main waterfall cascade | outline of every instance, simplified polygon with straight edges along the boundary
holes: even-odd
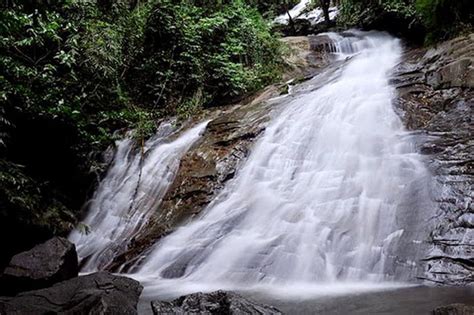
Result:
[[[177,137],[172,123],[163,123],[154,137],[147,141],[142,148],[137,148],[134,139],[128,138],[118,142],[114,160],[107,174],[100,184],[94,196],[88,205],[89,213],[83,221],[90,233],[76,230],[72,232],[69,238],[76,244],[78,255],[83,262],[82,271],[91,271],[100,270],[107,266],[116,255],[125,249],[132,237],[143,228],[152,214],[159,209],[162,198],[173,181],[179,166],[180,159],[200,136],[208,123],[202,123],[184,132]],[[172,140],[173,135],[177,138]]]
[[[392,107],[395,91],[389,83],[390,73],[401,57],[400,41],[384,33],[352,31],[344,34],[324,33],[332,42],[330,49],[337,62],[317,76],[292,90],[292,94],[274,101],[273,118],[237,174],[199,217],[194,218],[161,240],[141,256],[131,275],[145,283],[145,295],[154,296],[159,288],[173,295],[211,289],[237,289],[267,286],[274,288],[303,287],[318,285],[336,287],[342,283],[346,289],[349,283],[378,283],[389,280],[405,280],[414,275],[406,271],[414,266],[425,233],[419,226],[419,200],[426,200],[427,173],[410,137]],[[75,243],[85,272],[103,269],[130,245],[130,240],[142,230],[152,215],[159,210],[160,203],[178,171],[180,159],[201,135],[206,126],[206,121],[185,131],[177,131],[169,124],[163,124],[156,135],[146,142],[141,151],[130,138],[119,142],[113,163],[88,206],[89,212],[84,222],[91,229],[88,235],[75,230],[69,237]]]
[[[400,59],[402,50],[399,40],[382,33],[353,32],[349,38],[334,34],[325,34],[333,39],[338,58],[345,61],[340,75],[319,88],[287,97],[285,106],[272,121],[253,149],[248,159],[235,178],[209,206],[200,217],[179,228],[156,245],[137,269],[135,277],[142,279],[158,279],[161,284],[167,281],[191,284],[197,290],[203,289],[201,284],[215,284],[217,288],[240,288],[258,284],[279,285],[287,286],[298,283],[338,283],[342,281],[371,281],[394,280],[395,274],[390,271],[394,258],[392,254],[404,232],[404,227],[397,213],[415,183],[425,176],[425,169],[391,104],[395,91],[389,84],[390,72]],[[308,84],[317,84],[320,77],[316,76]]]

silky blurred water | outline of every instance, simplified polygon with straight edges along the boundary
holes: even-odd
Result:
[[[82,272],[88,272],[104,269],[113,259],[117,255],[125,249],[134,235],[140,231],[154,212],[159,210],[159,206],[164,195],[173,181],[179,166],[180,159],[194,142],[199,138],[207,123],[199,124],[178,136],[174,135],[175,129],[172,123],[163,123],[154,137],[147,141],[141,149],[132,138],[127,138],[118,142],[114,160],[109,170],[99,186],[88,206],[88,213],[83,222],[91,232],[86,234],[78,229],[74,230],[68,238],[75,243],[79,258],[82,262]]]
[[[318,88],[311,88],[320,84],[317,77],[308,83],[309,89],[285,99],[284,109],[278,113],[255,146],[245,164],[236,177],[208,207],[200,217],[181,227],[158,243],[140,265],[134,277],[141,279],[146,285],[145,296],[155,290],[166,287],[177,294],[212,289],[272,288],[277,292],[279,288],[312,288],[323,290],[330,288],[377,288],[396,285],[387,281],[399,280],[392,271],[394,258],[392,254],[406,228],[397,219],[397,213],[404,202],[414,182],[422,184],[426,171],[392,106],[395,90],[389,84],[390,72],[399,61],[402,52],[399,40],[382,33],[353,32],[349,37],[331,33],[327,35],[334,41],[333,50],[337,59],[346,60],[340,74]]]

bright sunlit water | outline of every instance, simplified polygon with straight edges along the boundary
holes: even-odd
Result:
[[[151,215],[158,210],[162,199],[173,180],[178,169],[180,159],[194,142],[199,138],[208,123],[202,123],[184,132],[176,138],[172,139],[175,129],[171,123],[162,123],[156,135],[146,142],[143,148],[137,147],[137,142],[130,138],[125,139],[118,142],[114,160],[107,174],[100,184],[88,207],[88,213],[83,222],[90,231],[87,235],[82,231],[76,230],[71,233],[70,240],[76,244],[78,255],[83,264],[82,271],[87,272],[101,270],[109,264],[116,255],[125,250],[130,241],[146,224]]]
[[[253,149],[247,161],[236,177],[208,207],[200,217],[181,227],[155,245],[133,276],[142,280],[146,287],[145,296],[155,294],[159,290],[179,294],[217,289],[254,290],[305,293],[346,293],[356,290],[377,290],[400,286],[394,274],[388,271],[393,263],[392,253],[404,232],[404,226],[397,222],[397,211],[412,183],[425,175],[425,169],[392,106],[395,90],[389,84],[390,72],[401,58],[400,41],[385,34],[355,32],[349,37],[326,33],[334,42],[334,51],[340,60],[347,59],[340,74],[319,88],[287,97],[283,108],[275,117]],[[319,77],[315,77],[309,84],[317,85]]]

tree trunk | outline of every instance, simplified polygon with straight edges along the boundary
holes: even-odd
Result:
[[[289,12],[289,7],[287,3],[285,6],[286,14],[287,14],[289,18],[288,22],[291,29],[292,34],[290,35],[296,35],[296,31],[295,27],[294,22]]]
[[[328,26],[330,26],[329,8],[330,4],[330,0],[320,0],[320,4],[324,14],[325,21]]]

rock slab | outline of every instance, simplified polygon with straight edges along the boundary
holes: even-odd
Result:
[[[137,306],[140,294],[143,288],[138,281],[124,277],[116,276],[106,272],[100,272],[75,278],[61,282],[49,288],[26,292],[20,294],[12,298],[0,298],[0,315],[19,314],[25,315],[58,314],[137,314]]]
[[[434,315],[473,315],[474,313],[474,307],[473,305],[469,305],[456,303],[457,304],[451,304],[449,305],[436,308],[432,313]]]
[[[180,297],[170,302],[157,301],[151,302],[152,310],[155,315],[160,314],[220,314],[224,315],[241,314],[282,314],[279,310],[273,307],[256,303],[232,292],[218,291],[208,293],[196,293]]]
[[[398,90],[399,95],[396,106],[405,125],[410,130],[416,130],[422,139],[419,150],[426,158],[428,168],[432,176],[432,187],[433,211],[426,224],[431,227],[426,241],[430,248],[421,262],[421,274],[417,277],[430,283],[453,285],[468,285],[474,283],[474,136],[474,32],[439,44],[429,49],[411,49],[406,52],[404,60],[397,68],[392,82]]]
[[[78,266],[78,260],[75,245],[70,242],[66,239],[61,237],[55,237],[37,246],[28,251],[20,253],[14,256],[5,270],[1,278],[1,294],[8,295],[14,295],[19,292],[43,288],[53,285],[55,283],[77,277],[79,269]]]

